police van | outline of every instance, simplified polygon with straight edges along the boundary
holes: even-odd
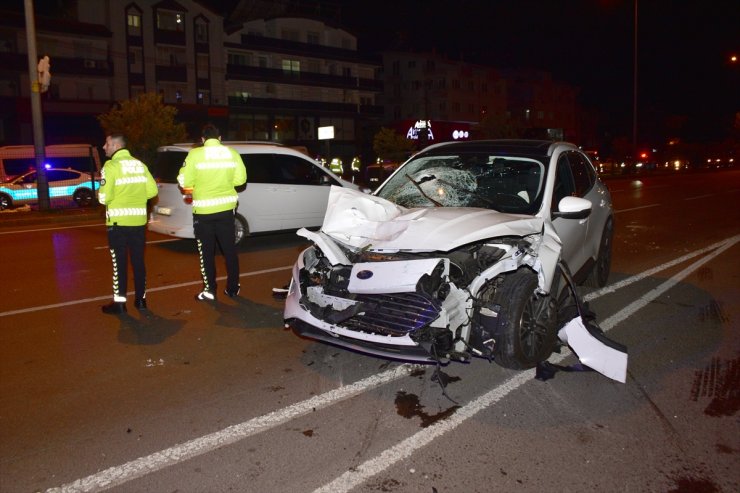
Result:
[[[240,190],[235,217],[236,243],[240,243],[251,234],[321,226],[327,206],[329,191],[332,185],[360,190],[358,186],[340,178],[300,151],[279,143],[261,142],[222,142],[240,154],[247,170],[247,186]],[[192,219],[192,197],[182,192],[177,181],[177,176],[188,152],[196,144],[173,144],[158,148],[156,163],[149,168],[160,187],[157,202],[153,209],[148,226],[150,231],[181,238],[194,238]]]

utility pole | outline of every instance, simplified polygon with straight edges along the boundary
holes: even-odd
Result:
[[[39,80],[35,25],[34,13],[32,0],[24,0],[28,52],[29,80],[31,84],[31,90],[30,95],[32,115],[34,144],[36,161],[38,206],[41,211],[50,209],[49,189],[44,165],[45,157],[45,148],[40,94],[42,90]]]

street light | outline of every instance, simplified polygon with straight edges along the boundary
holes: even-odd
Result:
[[[633,130],[632,141],[633,157],[637,151],[637,102],[638,72],[638,63],[637,59],[638,53],[638,0],[634,0],[634,40],[633,45],[634,49],[633,60]]]

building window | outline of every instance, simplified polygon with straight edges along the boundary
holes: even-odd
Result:
[[[396,60],[392,62],[392,75],[398,76],[399,74],[400,76],[400,62]]]
[[[156,15],[157,23],[157,28],[161,30],[181,32],[184,31],[185,14],[183,13],[160,10],[158,10]]]
[[[198,43],[208,43],[209,38],[208,33],[208,24],[200,19],[195,25],[195,41]]]
[[[196,77],[203,79],[207,79],[209,76],[209,56],[205,54],[198,54],[196,60]]]
[[[307,32],[306,37],[307,35],[307,43],[310,44],[316,44],[316,45],[320,44],[320,34],[317,32]]]
[[[231,65],[237,65],[248,66],[252,64],[252,53],[246,53],[230,52],[226,55],[228,60],[227,63]]]
[[[210,104],[210,91],[204,90],[200,90],[197,94],[197,104],[202,104],[206,105]]]
[[[409,68],[415,68],[416,66],[416,61],[414,60],[409,60],[407,66]]]
[[[139,73],[139,74],[143,72],[143,62],[142,49],[139,47],[130,47],[128,53],[129,72],[134,73]]]
[[[133,36],[142,36],[141,27],[141,17],[140,13],[134,10],[129,10],[127,13],[127,31],[128,35]]]
[[[282,62],[282,66],[283,72],[288,73],[296,73],[296,74],[300,72],[300,61],[296,60],[283,59]]]

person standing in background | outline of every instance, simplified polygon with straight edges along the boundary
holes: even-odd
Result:
[[[237,296],[240,292],[239,273],[239,262],[235,242],[234,215],[238,200],[238,194],[235,188],[244,185],[247,179],[246,168],[240,155],[234,150],[222,144],[219,130],[213,124],[208,124],[203,127],[201,134],[203,145],[190,150],[178,175],[178,182],[184,193],[192,193],[193,227],[199,253],[201,274],[203,279],[203,290],[194,297],[199,301],[214,301],[216,294],[216,268],[215,264],[216,244],[219,245],[225,258],[227,273],[227,283],[224,292],[229,297]]]
[[[121,134],[110,134],[106,138],[103,148],[108,159],[102,168],[100,187],[98,191],[98,202],[106,207],[106,222],[109,248],[113,264],[113,301],[101,308],[104,314],[121,314],[126,312],[128,258],[130,254],[134,276],[135,294],[135,307],[140,310],[146,309],[146,273],[144,256],[147,215],[147,201],[158,194],[157,185],[145,164],[132,156],[126,148],[126,138]]]

